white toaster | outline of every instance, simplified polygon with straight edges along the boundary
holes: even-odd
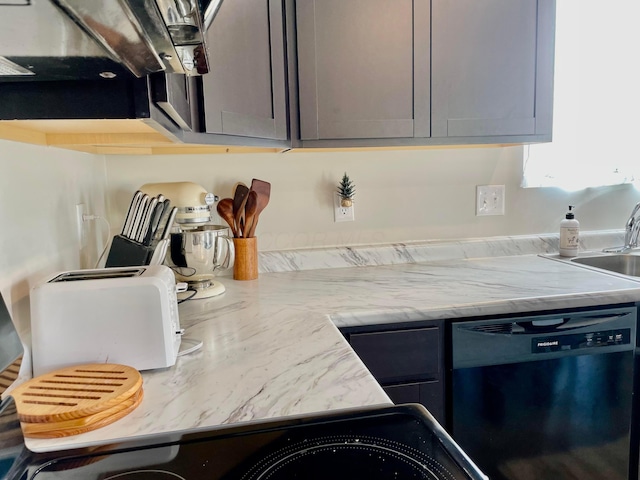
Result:
[[[168,367],[175,364],[181,341],[182,332],[180,327],[177,303],[177,289],[173,272],[165,265],[125,267],[70,271],[58,273],[45,282],[32,288],[30,296],[32,341],[33,375],[37,376],[59,368],[86,363],[119,363],[143,370]]]

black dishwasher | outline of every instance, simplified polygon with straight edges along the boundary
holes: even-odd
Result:
[[[452,356],[452,437],[470,457],[492,480],[567,479],[596,480],[626,480],[629,474],[633,373],[637,313],[635,306],[548,315],[458,322],[451,325]]]

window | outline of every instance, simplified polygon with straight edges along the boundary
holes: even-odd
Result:
[[[533,145],[524,147],[524,187],[556,186],[570,190],[640,181],[640,157],[635,150],[635,139],[640,136],[640,79],[637,53],[640,48],[640,30],[637,26],[640,3],[636,0],[614,0],[607,2],[592,0],[557,0],[553,143]]]

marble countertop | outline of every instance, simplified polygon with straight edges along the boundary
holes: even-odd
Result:
[[[640,301],[640,283],[530,254],[487,258],[442,260],[420,263],[325,269],[261,274],[258,280],[242,282],[222,277],[227,292],[217,297],[189,301],[180,305],[180,319],[188,338],[203,340],[204,346],[200,350],[178,358],[176,365],[167,369],[143,372],[145,397],[140,406],[125,418],[93,432],[52,440],[27,439],[27,447],[34,451],[47,451],[72,448],[183,430],[217,428],[232,424],[391,403],[389,399],[340,334],[338,327],[526,312]]]

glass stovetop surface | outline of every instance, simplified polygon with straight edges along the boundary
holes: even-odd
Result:
[[[466,464],[468,460],[446,436],[442,430],[421,406],[407,405],[365,411],[343,415],[320,416],[223,430],[186,434],[178,441],[107,453],[95,451],[91,454],[56,459],[32,470],[33,475],[27,478],[35,480],[66,480],[70,479],[97,480],[197,480],[320,479],[383,479],[474,480],[484,478]]]

